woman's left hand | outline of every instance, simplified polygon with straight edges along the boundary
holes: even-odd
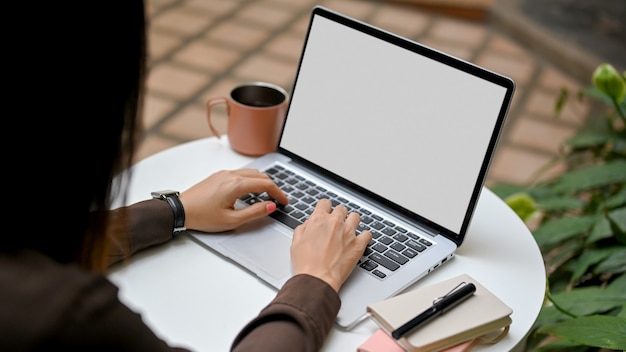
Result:
[[[286,196],[266,174],[254,169],[241,169],[239,170],[223,170],[211,175],[180,194],[180,198],[185,211],[185,225],[188,229],[206,232],[219,232],[233,229],[247,222],[267,215],[276,209],[276,204],[272,201],[259,202],[242,209],[235,209],[234,204],[239,197],[249,193],[261,193],[266,192],[280,204],[289,204]]]

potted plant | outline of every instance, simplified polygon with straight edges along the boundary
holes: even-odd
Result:
[[[527,340],[527,351],[601,351],[626,349],[626,101],[626,71],[620,74],[611,64],[598,65],[592,76],[592,85],[578,94],[578,99],[591,99],[602,108],[600,114],[591,118],[585,127],[567,141],[561,157],[567,170],[554,179],[529,185],[497,185],[492,188],[529,226],[543,255],[547,272],[546,301]],[[565,89],[555,105],[557,113],[569,95]]]

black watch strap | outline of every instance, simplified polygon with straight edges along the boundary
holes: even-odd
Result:
[[[179,191],[166,190],[162,191],[152,192],[152,197],[157,199],[161,199],[167,201],[173,211],[174,219],[173,234],[177,235],[186,230],[185,225],[185,214],[183,205],[179,198]]]

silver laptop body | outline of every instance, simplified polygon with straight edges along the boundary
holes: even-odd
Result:
[[[391,243],[383,243],[375,238],[341,291],[342,305],[336,322],[340,327],[350,329],[365,317],[366,305],[397,294],[453,257],[455,251],[463,242],[478,200],[514,89],[514,82],[508,78],[317,5],[313,11],[289,105],[287,116],[277,151],[259,158],[244,167],[298,174],[300,184],[307,182],[317,191],[323,190],[350,204],[354,210],[365,210],[385,219],[373,222],[391,224]],[[291,276],[290,247],[293,228],[269,216],[232,231],[216,234],[189,232],[196,241],[228,258],[277,289]],[[247,207],[247,200],[239,200],[235,207]],[[391,249],[383,251],[383,244]]]

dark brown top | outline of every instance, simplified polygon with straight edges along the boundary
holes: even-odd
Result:
[[[39,253],[32,251],[24,251],[14,255],[0,254],[0,351],[49,351],[57,347],[62,351],[74,350],[89,351],[186,351],[171,347],[157,337],[143,322],[140,315],[131,310],[119,301],[117,288],[105,276],[89,272],[72,265],[62,265]],[[272,302],[238,334],[233,343],[232,351],[316,351],[320,349],[333,324],[340,305],[338,294],[323,281],[309,275],[299,275],[290,279],[283,287]],[[125,250],[113,253],[112,262],[118,261],[125,257],[127,252],[134,253],[148,247],[168,241],[171,237],[173,217],[168,204],[159,200],[148,200],[131,206],[128,219],[119,212],[112,211],[119,225],[118,239]],[[129,224],[130,231],[123,230]]]

